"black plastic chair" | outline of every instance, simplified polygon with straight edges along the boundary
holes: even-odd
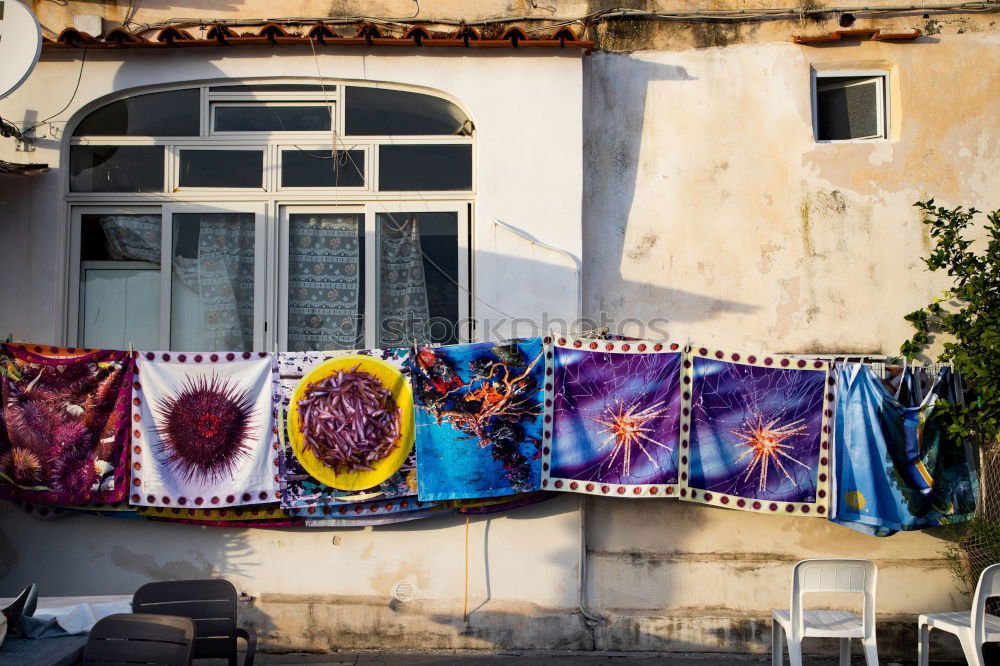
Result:
[[[237,591],[231,583],[223,579],[171,581],[149,583],[141,587],[134,595],[132,605],[133,613],[160,613],[191,618],[195,624],[197,636],[193,658],[227,658],[231,666],[237,666],[237,638],[242,638],[248,642],[243,666],[249,666],[253,664],[257,641],[255,632],[237,627]]]
[[[159,666],[190,666],[192,658],[195,636],[195,627],[191,618],[154,614],[115,614],[99,620],[92,629],[83,652],[82,666],[115,666],[129,664],[147,664]]]
[[[17,632],[19,627],[22,616],[31,616],[34,612],[37,602],[38,591],[36,584],[32,583],[26,587],[18,597],[14,601],[1,611],[7,622],[8,630]]]

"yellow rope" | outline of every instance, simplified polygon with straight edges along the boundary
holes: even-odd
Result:
[[[464,595],[463,618],[464,623],[468,621],[468,608],[469,586],[469,528],[470,518],[467,514],[466,518],[465,529],[465,588]]]

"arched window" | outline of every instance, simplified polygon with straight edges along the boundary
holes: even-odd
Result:
[[[70,287],[67,337],[79,346],[214,351],[346,349],[408,345],[414,340],[450,343],[466,336],[470,309],[470,220],[475,189],[473,123],[458,105],[442,96],[366,83],[270,82],[211,83],[131,94],[82,113],[69,141],[68,200],[72,207],[71,247],[77,262]]]

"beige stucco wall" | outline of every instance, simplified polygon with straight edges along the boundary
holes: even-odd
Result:
[[[836,19],[723,25],[623,23],[595,28],[595,38],[617,53],[598,52],[583,61],[583,208],[584,314],[594,318],[665,317],[670,338],[751,351],[892,354],[909,333],[902,316],[933,298],[945,283],[927,273],[920,260],[930,243],[912,202],[932,195],[945,204],[1000,208],[1000,36],[993,15],[952,14],[924,17],[918,12],[885,19],[860,18],[854,27],[919,28],[930,34],[912,43],[846,42],[822,48],[793,45],[791,34],[824,34],[838,28]],[[761,516],[669,501],[590,499],[587,506],[589,609],[606,621],[586,624],[575,610],[579,505],[574,497],[497,517],[471,519],[470,619],[461,619],[465,522],[448,518],[395,528],[273,532],[201,529],[80,517],[38,524],[6,507],[1,508],[2,594],[33,577],[49,581],[54,593],[127,592],[149,579],[225,574],[259,598],[248,614],[270,648],[385,647],[517,647],[766,651],[770,609],[787,605],[791,565],[800,558],[832,556],[871,557],[880,565],[878,608],[883,652],[912,657],[916,613],[964,608],[940,553],[944,536],[940,529],[876,540],[819,519]],[[892,128],[890,141],[819,145],[812,139],[810,69],[886,69],[890,74]],[[282,10],[287,15],[374,13],[369,3],[292,3]],[[408,577],[418,583],[420,598],[407,606],[389,602],[391,583]],[[139,23],[174,18],[181,10],[167,3],[140,3]],[[467,3],[422,1],[421,11],[434,16],[469,16]],[[37,3],[44,24],[66,25],[73,4]],[[521,3],[478,3],[479,16],[541,11]],[[556,2],[561,17],[587,13],[599,3]],[[269,3],[245,2],[239,10],[245,17],[273,13]],[[409,16],[412,2],[380,4],[384,15]],[[186,17],[213,13],[192,1],[182,9]],[[3,317],[18,319],[13,299],[6,299]],[[543,199],[546,194],[529,188],[512,196]],[[33,279],[45,280],[52,267],[38,267]],[[38,312],[31,324],[41,330],[47,315]],[[29,215],[38,203],[25,202],[19,210]]]

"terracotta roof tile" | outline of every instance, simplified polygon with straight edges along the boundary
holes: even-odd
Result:
[[[49,49],[86,48],[114,48],[118,49],[235,46],[304,45],[312,41],[328,46],[364,46],[498,48],[539,47],[582,49],[587,55],[593,51],[593,41],[583,40],[570,28],[562,27],[546,38],[532,38],[522,28],[512,27],[503,32],[499,39],[485,39],[480,31],[471,26],[463,26],[452,34],[432,33],[422,26],[413,26],[400,36],[387,35],[379,25],[365,22],[359,23],[354,37],[341,37],[330,25],[318,22],[309,27],[305,34],[289,32],[288,26],[275,22],[270,22],[252,31],[240,33],[232,26],[221,23],[213,24],[202,37],[195,37],[190,31],[177,26],[168,26],[161,28],[155,39],[117,27],[100,39],[72,28],[64,29],[55,40],[43,39],[43,47]]]
[[[853,29],[836,31],[828,35],[818,36],[793,36],[793,42],[798,44],[815,45],[827,44],[840,41],[844,39],[870,39],[874,41],[897,41],[914,40],[922,35],[920,30],[904,33],[885,33],[877,29]]]

